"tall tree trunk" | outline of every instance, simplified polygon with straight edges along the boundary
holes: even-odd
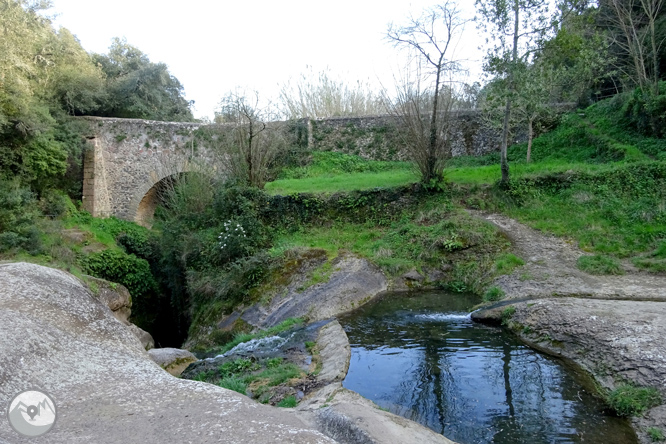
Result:
[[[650,17],[650,34],[652,50],[652,54],[653,70],[652,75],[654,91],[655,96],[659,95],[659,67],[658,46],[657,48],[655,33],[656,33],[655,26],[656,12],[654,17]]]
[[[430,139],[428,157],[428,175],[430,176],[427,181],[429,182],[433,179],[439,179],[436,177],[437,149],[438,136],[437,127],[438,95],[439,95],[440,81],[444,53],[440,57],[439,62],[437,67],[435,87],[430,125]]]
[[[510,179],[508,160],[507,154],[508,144],[509,122],[510,118],[512,101],[510,95],[507,99],[503,123],[502,138],[501,153],[500,151],[501,159],[501,185],[508,186]]]
[[[533,137],[533,119],[529,117],[528,122],[528,140],[527,155],[526,162],[530,164],[531,158],[531,152]]]
[[[517,53],[518,49],[520,9],[520,5],[519,0],[514,0],[514,23],[513,46],[511,64],[509,68],[509,92],[506,103],[502,134],[501,157],[501,174],[502,172],[501,183],[504,186],[508,186],[510,179],[509,167],[507,154],[508,146],[508,137],[511,111],[514,88],[514,72],[518,57]]]

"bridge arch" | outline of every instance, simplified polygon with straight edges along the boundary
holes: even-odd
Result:
[[[169,181],[184,173],[192,172],[202,164],[214,174],[222,174],[225,170],[223,159],[203,141],[196,139],[195,132],[203,124],[145,121],[147,120],[86,117],[91,125],[88,147],[84,154],[83,208],[96,217],[114,216],[122,219],[134,221],[145,225],[150,224],[155,208],[159,202],[160,191]]]
[[[143,194],[143,196],[136,206],[133,203],[129,205],[136,210],[133,221],[143,226],[151,227],[155,211],[157,207],[163,200],[164,193],[168,192],[169,187],[174,185],[177,180],[186,172],[181,173],[177,173],[167,176],[156,182]],[[135,201],[141,195],[142,190],[148,186],[147,184],[136,192]]]

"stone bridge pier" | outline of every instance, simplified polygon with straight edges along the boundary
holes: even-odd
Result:
[[[214,173],[222,173],[222,163],[213,150],[203,146],[201,140],[194,137],[194,132],[205,124],[164,122],[129,119],[85,117],[91,127],[89,146],[84,155],[83,208],[96,217],[107,217],[112,216],[149,226],[160,197],[160,193],[171,180],[182,174],[204,167]]]

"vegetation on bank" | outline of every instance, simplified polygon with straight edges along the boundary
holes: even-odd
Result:
[[[592,273],[623,273],[623,260],[652,273],[666,270],[666,161],[662,160],[666,145],[662,140],[639,135],[624,119],[622,96],[563,117],[558,128],[534,140],[531,164],[521,163],[526,147],[518,144],[508,151],[515,171],[509,190],[496,187],[485,171],[499,171],[497,155],[452,158],[445,183],[431,189],[420,185],[366,188],[376,177],[397,178],[413,173],[409,163],[373,161],[335,152],[312,153],[307,162],[284,169],[279,179],[266,185],[267,191],[224,183],[213,183],[204,175],[188,174],[167,194],[164,207],[158,209],[153,231],[116,219],[98,220],[80,212],[62,192],[35,193],[16,180],[0,180],[2,207],[0,218],[0,257],[55,265],[79,275],[88,273],[127,285],[134,297],[136,321],[168,344],[178,345],[188,336],[206,330],[238,305],[261,299],[260,285],[285,274],[285,269],[301,251],[321,248],[329,259],[350,252],[370,260],[394,278],[416,268],[430,283],[457,291],[473,291],[491,300],[501,299],[501,292],[487,286],[495,275],[510,273],[523,263],[507,251],[509,243],[490,226],[469,215],[463,207],[502,212],[540,230],[575,239],[589,254],[579,260],[580,269]],[[312,285],[327,279],[327,271],[323,268],[311,276]],[[208,347],[230,340],[224,335],[212,335]],[[345,179],[344,188],[337,184],[321,185],[325,179]],[[69,230],[85,233],[74,240]],[[318,192],[290,192],[315,188]],[[275,195],[277,189],[291,191]]]
[[[662,398],[656,388],[638,387],[631,384],[622,384],[615,389],[605,394],[605,399],[608,404],[618,415],[627,417],[640,415],[649,409],[662,404]]]

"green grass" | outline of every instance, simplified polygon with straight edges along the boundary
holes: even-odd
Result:
[[[500,288],[496,286],[494,286],[490,288],[484,293],[483,298],[484,302],[491,302],[498,301],[502,299],[506,296],[505,292]]]
[[[279,365],[267,368],[259,373],[250,375],[245,378],[245,381],[249,383],[256,381],[264,381],[266,386],[273,387],[284,383],[291,379],[303,377],[303,372],[299,367],[292,363],[288,362],[284,362],[279,364]]]
[[[583,250],[592,253],[620,258],[640,256],[645,259],[642,265],[646,268],[659,268],[661,259],[658,255],[646,257],[651,252],[656,252],[666,236],[666,163],[653,161],[648,163],[626,164],[616,165],[600,174],[585,175],[570,180],[552,177],[541,178],[541,186],[527,186],[522,190],[517,203],[500,207],[504,213],[539,230],[575,239]]]
[[[342,191],[346,191],[370,189],[380,187],[393,187],[413,183],[418,181],[418,176],[410,169],[401,169],[392,171],[374,172],[350,173],[331,176],[324,176],[300,179],[280,179],[266,184],[265,190],[271,194],[289,195],[296,193],[330,193]]]
[[[346,251],[369,259],[391,276],[397,276],[414,268],[421,269],[425,267],[438,268],[444,262],[451,262],[454,267],[451,278],[462,284],[466,291],[479,290],[480,281],[488,277],[487,272],[497,255],[509,244],[492,226],[469,215],[463,211],[452,207],[444,195],[436,195],[423,201],[419,210],[405,214],[398,220],[387,226],[380,226],[370,223],[335,222],[328,226],[304,227],[296,232],[283,234],[277,241],[274,248],[281,251],[297,248],[314,248],[326,250],[331,257]]]
[[[610,168],[606,165],[600,164],[589,164],[576,162],[560,161],[555,161],[551,162],[536,162],[527,164],[518,162],[514,163],[510,163],[510,169],[512,180],[523,178],[535,177],[539,175],[561,173],[569,171],[579,171],[591,173],[604,171]],[[501,172],[498,163],[493,165],[458,167],[453,167],[445,169],[445,176],[446,180],[459,184],[467,185],[474,184],[493,184],[500,180],[501,176]]]
[[[618,387],[606,395],[606,400],[610,407],[614,410],[621,416],[635,416],[640,414],[650,408],[660,405],[662,401],[659,393],[655,388],[637,387],[630,384],[626,384]]]
[[[221,379],[218,384],[221,387],[238,392],[239,393],[245,395],[247,390],[247,384],[240,378],[236,376],[226,377]]]
[[[298,292],[302,292],[309,288],[318,284],[323,283],[328,281],[333,271],[333,268],[331,260],[328,260],[314,270],[307,276],[308,280],[301,286],[297,289]]]
[[[397,162],[377,161],[365,159],[358,156],[333,152],[313,152],[311,162],[308,166],[288,168],[282,171],[278,179],[265,185],[266,191],[272,194],[290,195],[296,193],[331,193],[343,191],[361,190],[382,187],[391,187],[403,185],[419,181],[415,170],[409,162]]]
[[[581,270],[587,273],[597,275],[618,275],[625,274],[618,260],[614,258],[602,255],[585,255],[578,258],[577,263],[577,267]]]
[[[666,440],[666,437],[661,429],[655,427],[651,427],[647,429],[647,433],[652,442],[662,442]]]
[[[298,402],[295,396],[291,395],[281,400],[277,405],[277,407],[287,408],[291,408],[295,407],[299,403]]]
[[[524,265],[525,263],[522,259],[510,253],[506,253],[497,258],[495,262],[495,269],[498,274],[503,275],[512,273],[515,268],[519,267]]]

